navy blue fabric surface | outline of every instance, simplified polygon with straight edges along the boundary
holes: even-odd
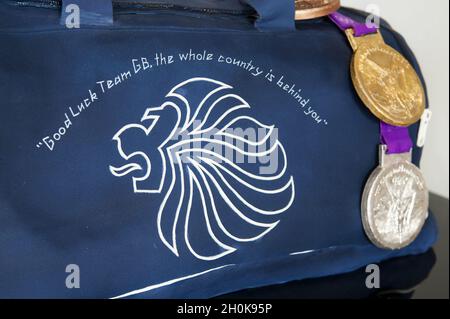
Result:
[[[290,32],[262,32],[255,28],[255,18],[246,14],[209,14],[180,10],[146,10],[116,9],[113,27],[88,27],[70,31],[59,24],[59,8],[16,5],[1,1],[0,9],[0,298],[108,298],[118,296],[144,298],[181,298],[210,297],[240,289],[346,272],[393,257],[425,252],[435,242],[437,230],[432,215],[428,220],[421,235],[411,246],[399,251],[386,251],[374,247],[364,234],[360,216],[361,193],[368,175],[378,165],[379,123],[364,107],[352,88],[349,69],[352,51],[343,33],[326,19],[297,23],[297,30]],[[163,180],[164,157],[158,149],[179,119],[193,118],[202,100],[215,90],[211,96],[223,113],[212,112],[209,121],[219,128],[224,125],[215,123],[231,106],[245,105],[227,119],[240,119],[252,126],[277,128],[277,153],[281,162],[285,151],[287,163],[285,172],[269,183],[250,179],[259,187],[286,188],[276,196],[256,194],[223,170],[224,181],[212,164],[201,169],[193,163],[183,163]],[[381,29],[386,42],[404,54],[418,70],[417,63],[399,35],[385,25]],[[237,237],[257,237],[261,229],[249,220],[275,227],[256,240],[238,241],[224,233],[214,213],[210,198],[215,198],[216,209],[225,227]],[[80,289],[66,289],[66,267],[69,263],[78,265],[81,273]],[[196,52],[207,60],[181,61],[179,54]],[[131,173],[118,178],[110,170],[126,164]],[[247,221],[231,211],[227,196],[240,212],[245,210]],[[280,214],[261,214],[254,206],[259,206],[270,212],[287,206]],[[157,65],[155,57],[170,59],[171,54],[175,62]],[[248,173],[256,168],[254,164],[243,163],[240,168]],[[421,150],[414,149],[414,163],[419,165]],[[247,67],[227,62],[227,58],[243,61]],[[118,74],[122,81],[108,89],[108,80],[114,82]],[[157,216],[167,195],[167,201],[160,221]],[[120,154],[121,147],[126,156],[137,153],[129,162]],[[186,196],[181,200],[181,180],[186,187]],[[226,186],[226,182],[241,194],[241,199]],[[416,124],[410,131],[414,140],[418,134]],[[192,107],[191,115],[186,113],[186,100]],[[198,119],[207,119],[206,113],[199,110]],[[142,172],[150,169],[151,162],[150,176],[143,179]],[[362,19],[355,12],[343,10],[355,18]],[[178,219],[174,216],[179,202],[181,207]],[[175,186],[171,194],[168,188],[172,180]],[[297,99],[288,91],[292,89],[298,93]],[[146,60],[153,66],[144,70]],[[254,203],[250,208],[242,198]],[[209,197],[207,183],[214,194]],[[80,103],[90,104],[78,110]],[[244,176],[236,168],[235,175]],[[142,178],[133,185],[133,178]],[[128,70],[132,76],[123,78]],[[288,205],[291,194],[295,199]]]

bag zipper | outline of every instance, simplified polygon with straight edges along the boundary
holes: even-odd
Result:
[[[247,16],[256,16],[256,13],[250,9],[250,10],[215,9],[211,8],[205,8],[172,4],[164,4],[156,2],[143,2],[139,1],[119,2],[113,2],[113,6],[115,10],[125,10],[130,9],[146,11],[147,10],[168,10],[185,11],[201,13],[213,15],[216,14],[224,15]],[[45,8],[52,9],[61,9],[62,4],[62,0],[18,0],[13,2],[16,6]]]

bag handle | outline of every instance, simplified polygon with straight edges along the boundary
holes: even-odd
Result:
[[[262,31],[290,31],[295,30],[295,1],[291,0],[243,0],[249,5],[255,9],[259,16],[256,22],[256,27]]]
[[[200,8],[208,6],[228,8],[235,6],[241,7],[249,6],[257,12],[258,17],[255,23],[256,28],[261,31],[290,31],[295,30],[295,0],[235,0],[235,4],[228,0],[215,0],[210,2],[203,0],[190,1],[188,0],[136,0],[137,5],[146,3],[155,5],[159,4],[164,5],[192,6],[193,3],[198,2],[196,7]],[[113,0],[62,0],[62,6],[61,23],[64,24],[72,12],[74,5],[78,6],[81,17],[81,24],[86,25],[112,25],[113,21],[112,17],[113,13]],[[127,3],[133,3],[133,0],[128,0]],[[116,2],[120,4],[121,0]]]

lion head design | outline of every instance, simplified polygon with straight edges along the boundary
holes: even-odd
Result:
[[[264,125],[251,116],[251,107],[242,97],[232,93],[233,88],[221,82],[206,78],[194,78],[176,85],[166,96],[162,106],[147,108],[139,122],[125,125],[113,136],[120,158],[125,161],[125,165],[108,167],[115,177],[131,177],[134,193],[160,194],[161,200],[157,217],[157,228],[160,239],[176,256],[185,251],[202,260],[215,260],[232,253],[246,243],[261,239],[278,225],[280,215],[291,207],[295,197],[294,178],[287,174],[287,156],[284,148],[278,139],[277,130],[272,126]],[[268,170],[268,159],[277,161],[276,167]]]

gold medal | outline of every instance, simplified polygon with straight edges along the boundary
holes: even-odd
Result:
[[[348,29],[346,33],[354,52],[354,54],[351,65],[351,74],[354,85],[359,96],[363,102],[375,116],[386,123],[396,126],[409,126],[419,121],[425,109],[426,102],[424,89],[418,76],[411,64],[397,51],[385,43],[382,36],[379,32],[361,37],[354,37],[352,29]]]

